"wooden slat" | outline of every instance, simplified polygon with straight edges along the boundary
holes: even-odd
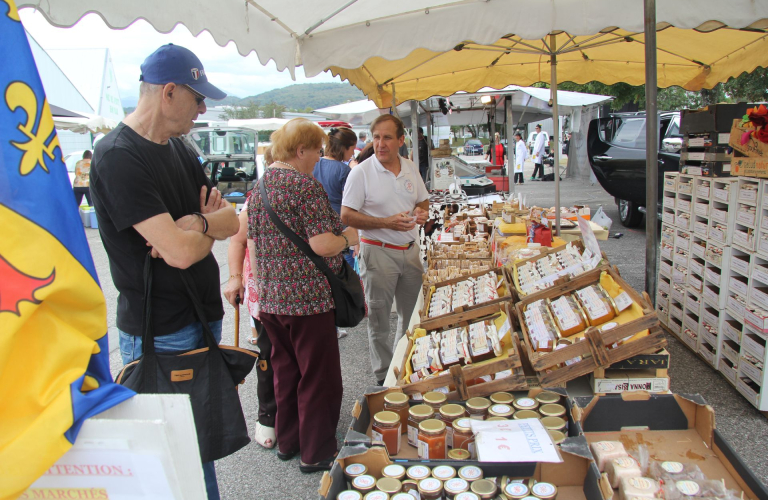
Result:
[[[597,367],[603,367],[610,364],[609,357],[607,351],[606,346],[600,333],[596,328],[592,327],[587,329],[585,337]]]
[[[466,382],[465,378],[464,373],[460,365],[455,365],[450,368],[450,373],[453,379],[454,385],[459,396],[460,400],[465,400],[469,399]]]

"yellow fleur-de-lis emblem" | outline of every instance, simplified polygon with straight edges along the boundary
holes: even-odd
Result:
[[[6,104],[12,112],[19,108],[23,109],[26,113],[26,122],[18,124],[18,129],[30,139],[23,143],[11,142],[11,144],[24,152],[19,167],[20,175],[26,175],[30,173],[39,165],[44,171],[48,172],[45,155],[49,160],[54,160],[54,150],[61,147],[58,137],[55,133],[53,119],[47,99],[43,99],[43,107],[39,122],[37,121],[38,101],[34,92],[26,83],[17,81],[8,86],[5,93]]]
[[[13,0],[0,0],[0,1],[5,2],[8,6],[8,10],[6,14],[9,19],[19,22],[20,18],[17,9]]]

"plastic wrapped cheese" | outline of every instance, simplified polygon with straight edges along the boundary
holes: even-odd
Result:
[[[628,455],[622,443],[617,441],[601,441],[592,443],[590,447],[597,463],[600,472],[605,472],[607,464],[615,458],[627,457]]]
[[[621,479],[636,477],[642,477],[642,472],[637,462],[632,457],[626,456],[624,457],[615,458],[607,463],[606,470],[611,486],[615,489],[619,487]]]
[[[634,497],[641,498],[655,498],[660,489],[660,485],[659,482],[653,479],[644,477],[633,477],[621,479],[619,487],[619,500],[626,500]]]
[[[664,498],[667,500],[687,500],[697,498],[701,498],[716,499],[714,498],[724,499],[728,497],[728,492],[722,481],[715,480],[699,479],[697,480],[680,480],[664,483],[663,488]]]
[[[681,480],[704,480],[706,478],[698,466],[694,464],[668,461],[660,462],[654,461],[650,463],[649,472],[649,476],[664,483],[669,483]]]

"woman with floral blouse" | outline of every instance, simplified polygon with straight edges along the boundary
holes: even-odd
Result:
[[[338,449],[335,435],[339,417],[343,390],[333,300],[330,287],[323,273],[270,221],[257,186],[253,191],[248,206],[249,230],[249,251],[252,261],[260,307],[259,317],[273,345],[272,359],[277,407],[276,432],[280,459],[287,460],[301,453],[301,472],[312,472],[330,469]],[[358,243],[357,231],[351,227],[344,230],[339,216],[332,208],[322,185],[312,175],[326,138],[321,128],[306,119],[296,118],[271,135],[273,162],[265,171],[264,182],[271,207],[282,221],[309,244],[314,252],[323,257],[333,272],[340,272],[343,260],[340,252]]]

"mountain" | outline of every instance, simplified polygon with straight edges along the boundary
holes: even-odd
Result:
[[[317,109],[347,102],[365,99],[365,95],[355,87],[347,83],[307,83],[305,84],[296,84],[278,89],[274,89],[260,94],[243,98],[239,103],[244,105],[251,101],[261,105],[273,102],[285,106],[289,109],[303,110],[307,108]]]

